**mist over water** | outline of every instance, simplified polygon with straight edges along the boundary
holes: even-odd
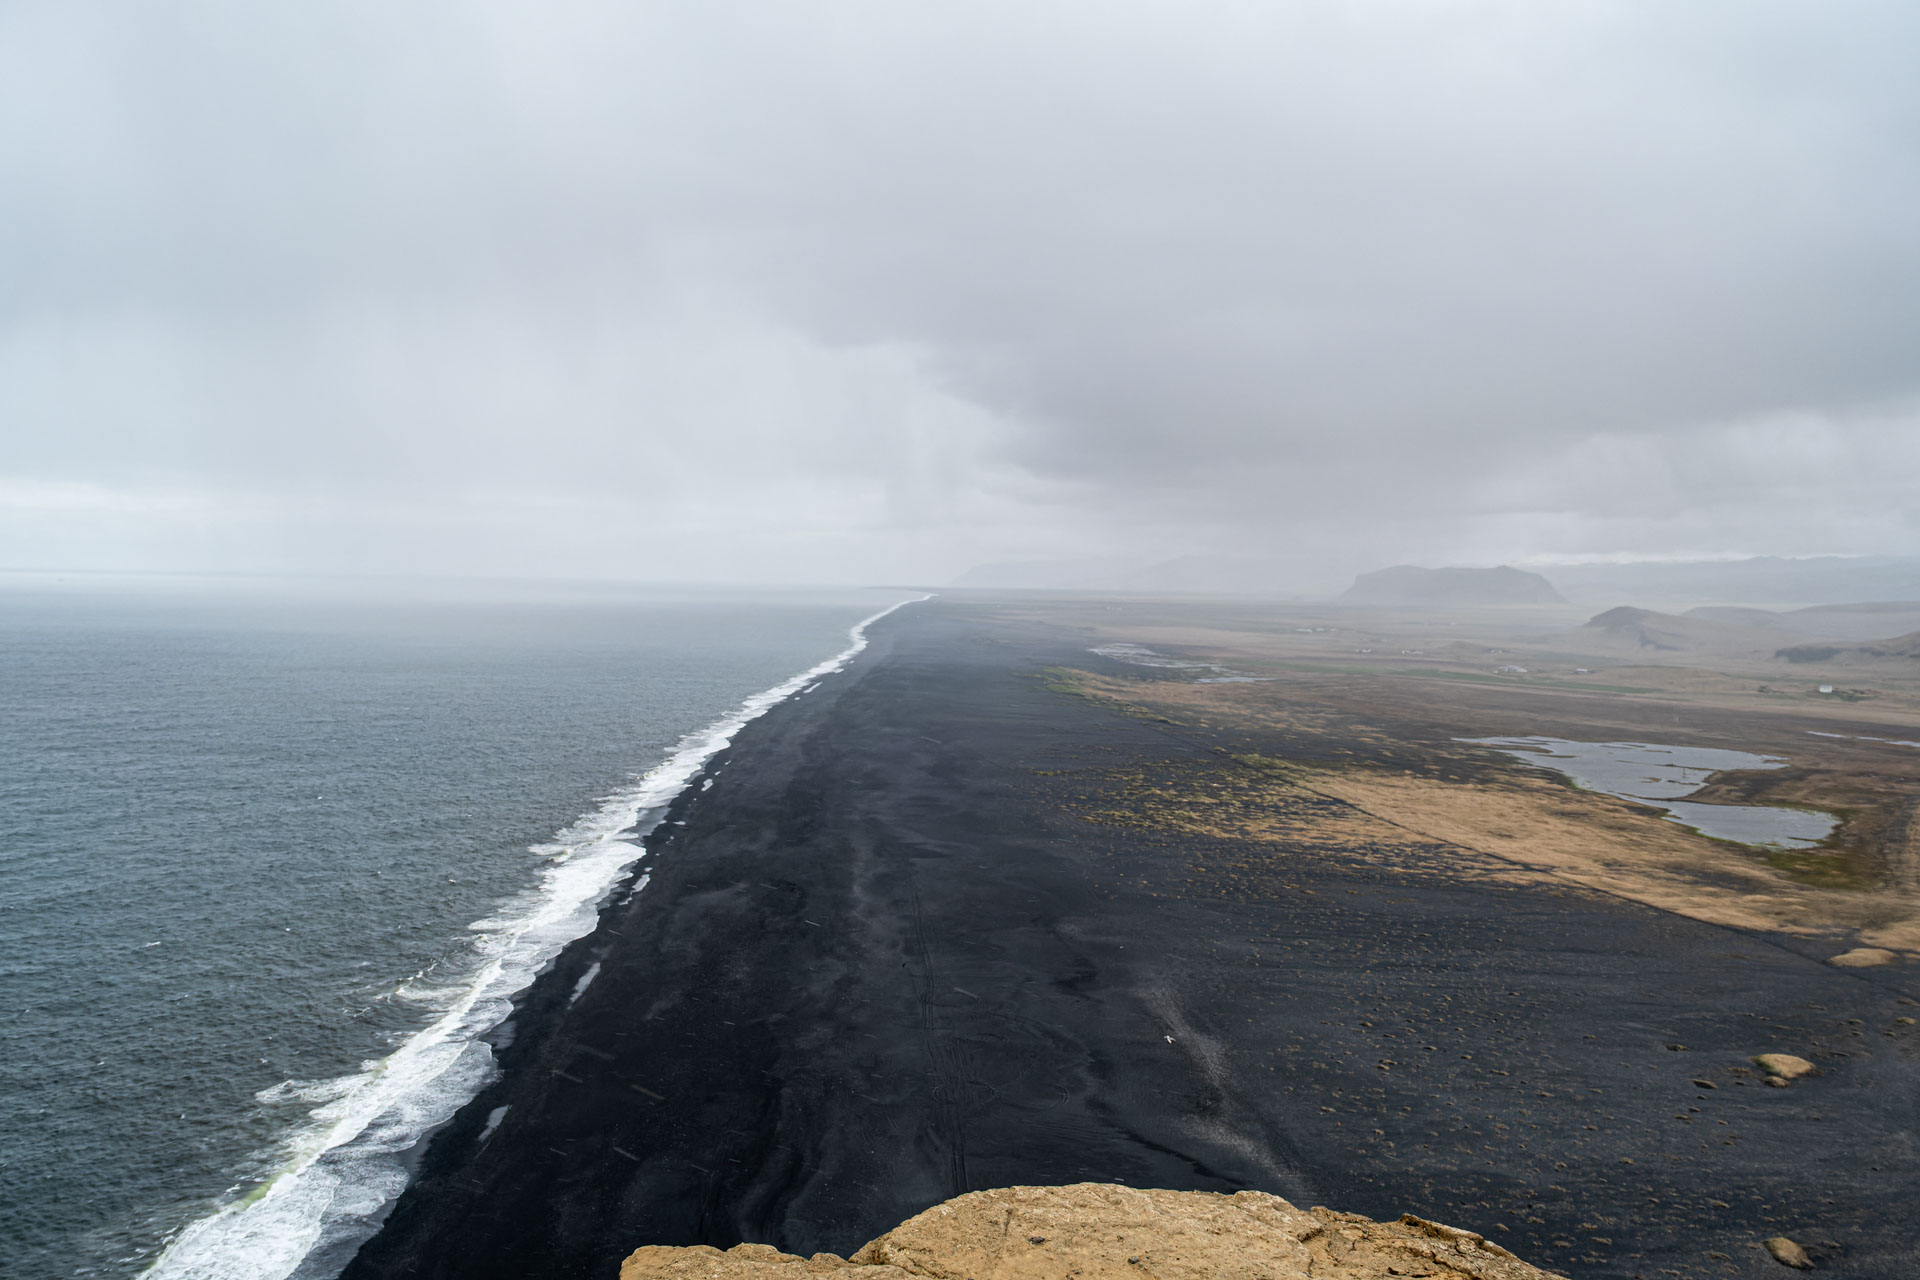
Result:
[[[133,1275],[151,1264],[167,1236],[265,1184],[352,1106],[353,1081],[440,1019],[448,1032],[429,1046],[450,1090],[483,1078],[486,1054],[470,1048],[473,980],[519,930],[560,932],[632,850],[612,839],[652,794],[635,782],[688,735],[737,710],[743,701],[846,649],[850,626],[901,596],[868,592],[668,593],[420,603],[113,591],[14,583],[0,590],[0,717],[0,1106],[0,1247],[12,1276]],[[331,1215],[375,1212],[395,1187],[360,1183],[337,1155],[327,1183]],[[409,1098],[361,1137],[372,1143],[406,1140],[421,1099]]]

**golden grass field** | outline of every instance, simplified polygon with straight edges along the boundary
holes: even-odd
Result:
[[[1246,882],[1285,875],[1284,848],[1300,840],[1342,846],[1416,870],[1563,881],[1720,925],[1832,939],[1835,952],[1859,945],[1920,954],[1920,749],[1897,740],[1920,741],[1920,683],[1902,669],[1813,671],[1739,653],[1584,654],[1566,619],[1533,611],[1452,616],[1293,610],[1195,602],[1067,600],[1009,605],[1008,613],[1081,629],[1091,649],[1118,643],[1149,647],[1158,659],[1209,666],[1154,667],[1096,659],[1049,674],[1056,687],[1199,735],[1217,747],[1214,764],[1120,780],[1124,801],[1084,812],[1090,822],[1145,824],[1229,838],[1246,851],[1239,865],[1216,870]],[[1529,735],[1726,748],[1782,757],[1785,768],[1722,773],[1688,800],[1821,809],[1840,818],[1835,833],[1815,849],[1789,850],[1709,839],[1631,801],[1573,787],[1558,774],[1458,738]]]

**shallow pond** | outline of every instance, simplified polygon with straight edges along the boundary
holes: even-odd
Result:
[[[1712,837],[1747,844],[1800,848],[1816,845],[1831,833],[1838,820],[1827,814],[1796,809],[1687,802],[1679,799],[1700,789],[1715,773],[1734,770],[1776,769],[1785,766],[1784,758],[1737,751],[1634,742],[1591,743],[1545,737],[1496,737],[1458,740],[1493,747],[1513,757],[1556,770],[1581,787],[1666,809],[1668,819]]]

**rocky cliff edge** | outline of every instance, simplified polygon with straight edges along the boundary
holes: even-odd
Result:
[[[901,1280],[1340,1280],[1400,1277],[1440,1280],[1561,1280],[1554,1274],[1527,1264],[1477,1234],[1406,1215],[1397,1222],[1383,1223],[1323,1208],[1302,1211],[1280,1197],[1253,1191],[1225,1194],[1138,1189],[1102,1183],[1058,1187],[1016,1187],[966,1194],[928,1210],[871,1242],[849,1259],[822,1253],[804,1259],[763,1245],[743,1244],[724,1252],[710,1247],[640,1247],[623,1263],[620,1280]]]

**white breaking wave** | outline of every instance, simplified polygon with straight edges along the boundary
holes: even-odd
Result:
[[[376,1225],[376,1215],[404,1190],[408,1176],[401,1157],[429,1131],[447,1120],[494,1077],[492,1050],[479,1037],[509,1017],[513,1000],[566,945],[592,930],[605,896],[643,853],[642,842],[672,801],[741,728],[784,700],[842,668],[866,647],[869,626],[911,601],[900,601],[853,626],[844,651],[751,698],[723,718],[684,737],[667,759],[534,850],[549,859],[536,888],[506,905],[510,909],[472,924],[484,962],[447,999],[438,1018],[382,1060],[365,1063],[362,1072],[325,1081],[283,1083],[257,1095],[263,1103],[298,1101],[319,1104],[280,1150],[277,1173],[263,1185],[181,1230],[144,1274],[159,1280],[286,1280],[324,1253],[337,1271],[349,1250]]]

